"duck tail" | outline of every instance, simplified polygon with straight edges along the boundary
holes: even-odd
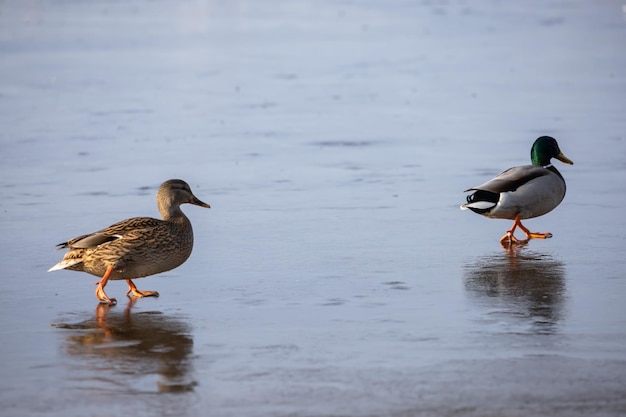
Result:
[[[467,203],[460,206],[460,209],[464,210],[468,209],[476,213],[481,214],[487,213],[497,205],[499,198],[499,194],[483,190],[477,190],[472,194],[467,196]]]
[[[66,269],[82,262],[82,259],[64,259],[59,262],[50,268],[48,271],[49,272],[57,270]]]

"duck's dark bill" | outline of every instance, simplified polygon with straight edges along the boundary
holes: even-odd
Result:
[[[203,207],[210,208],[210,205],[201,201],[198,199],[194,197],[192,203],[192,204],[197,205]]]

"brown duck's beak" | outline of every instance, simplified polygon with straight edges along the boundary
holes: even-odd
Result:
[[[191,202],[190,202],[191,204],[207,208],[210,208],[210,205],[201,201],[195,197],[194,196]]]
[[[574,164],[573,161],[572,161],[560,152],[556,157],[559,160],[565,163],[572,165]]]

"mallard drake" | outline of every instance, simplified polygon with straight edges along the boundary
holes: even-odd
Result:
[[[125,280],[129,287],[126,294],[135,297],[158,296],[158,291],[139,291],[131,279],[144,277],[174,269],[186,261],[192,252],[193,244],[193,233],[191,223],[181,210],[179,205],[187,203],[207,208],[211,207],[195,197],[187,183],[177,178],[162,183],[157,192],[157,203],[162,220],[148,217],[137,217],[124,220],[94,233],[82,235],[57,245],[58,249],[70,248],[61,261],[47,271],[63,269],[86,272],[102,278],[97,282],[96,296],[102,303],[115,304],[117,299],[108,297],[103,289],[109,280]]]
[[[558,206],[565,196],[566,190],[566,184],[561,174],[551,163],[551,159],[555,158],[567,164],[574,164],[560,150],[557,142],[554,138],[547,136],[542,136],[535,141],[531,149],[531,157],[532,165],[519,166],[507,169],[491,180],[481,185],[468,189],[464,192],[475,191],[467,197],[467,203],[459,207],[464,210],[468,209],[474,212],[490,218],[514,219],[513,225],[499,241],[503,244],[524,243],[533,238],[539,238],[543,239],[553,237],[550,232],[545,233],[531,232],[521,224],[521,220],[537,217],[546,214]],[[521,241],[514,237],[514,231],[518,226],[527,236],[527,240]]]

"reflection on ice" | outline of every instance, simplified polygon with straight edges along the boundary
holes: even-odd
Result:
[[[555,333],[563,311],[565,287],[565,273],[563,263],[546,254],[525,251],[526,247],[519,247],[514,250],[481,257],[464,265],[464,283],[468,295],[483,306],[492,309],[491,313],[501,318],[505,317],[515,325],[519,325],[521,320],[529,325],[532,333]]]
[[[70,331],[63,340],[64,349],[70,358],[78,359],[79,363],[75,370],[73,366],[67,378],[80,381],[80,389],[119,390],[130,393],[145,392],[191,392],[196,384],[192,377],[191,357],[193,349],[193,341],[190,326],[179,319],[165,316],[159,312],[131,313],[131,308],[135,300],[130,300],[127,307],[123,312],[109,305],[99,304],[93,317],[77,323],[56,323],[55,327]]]

